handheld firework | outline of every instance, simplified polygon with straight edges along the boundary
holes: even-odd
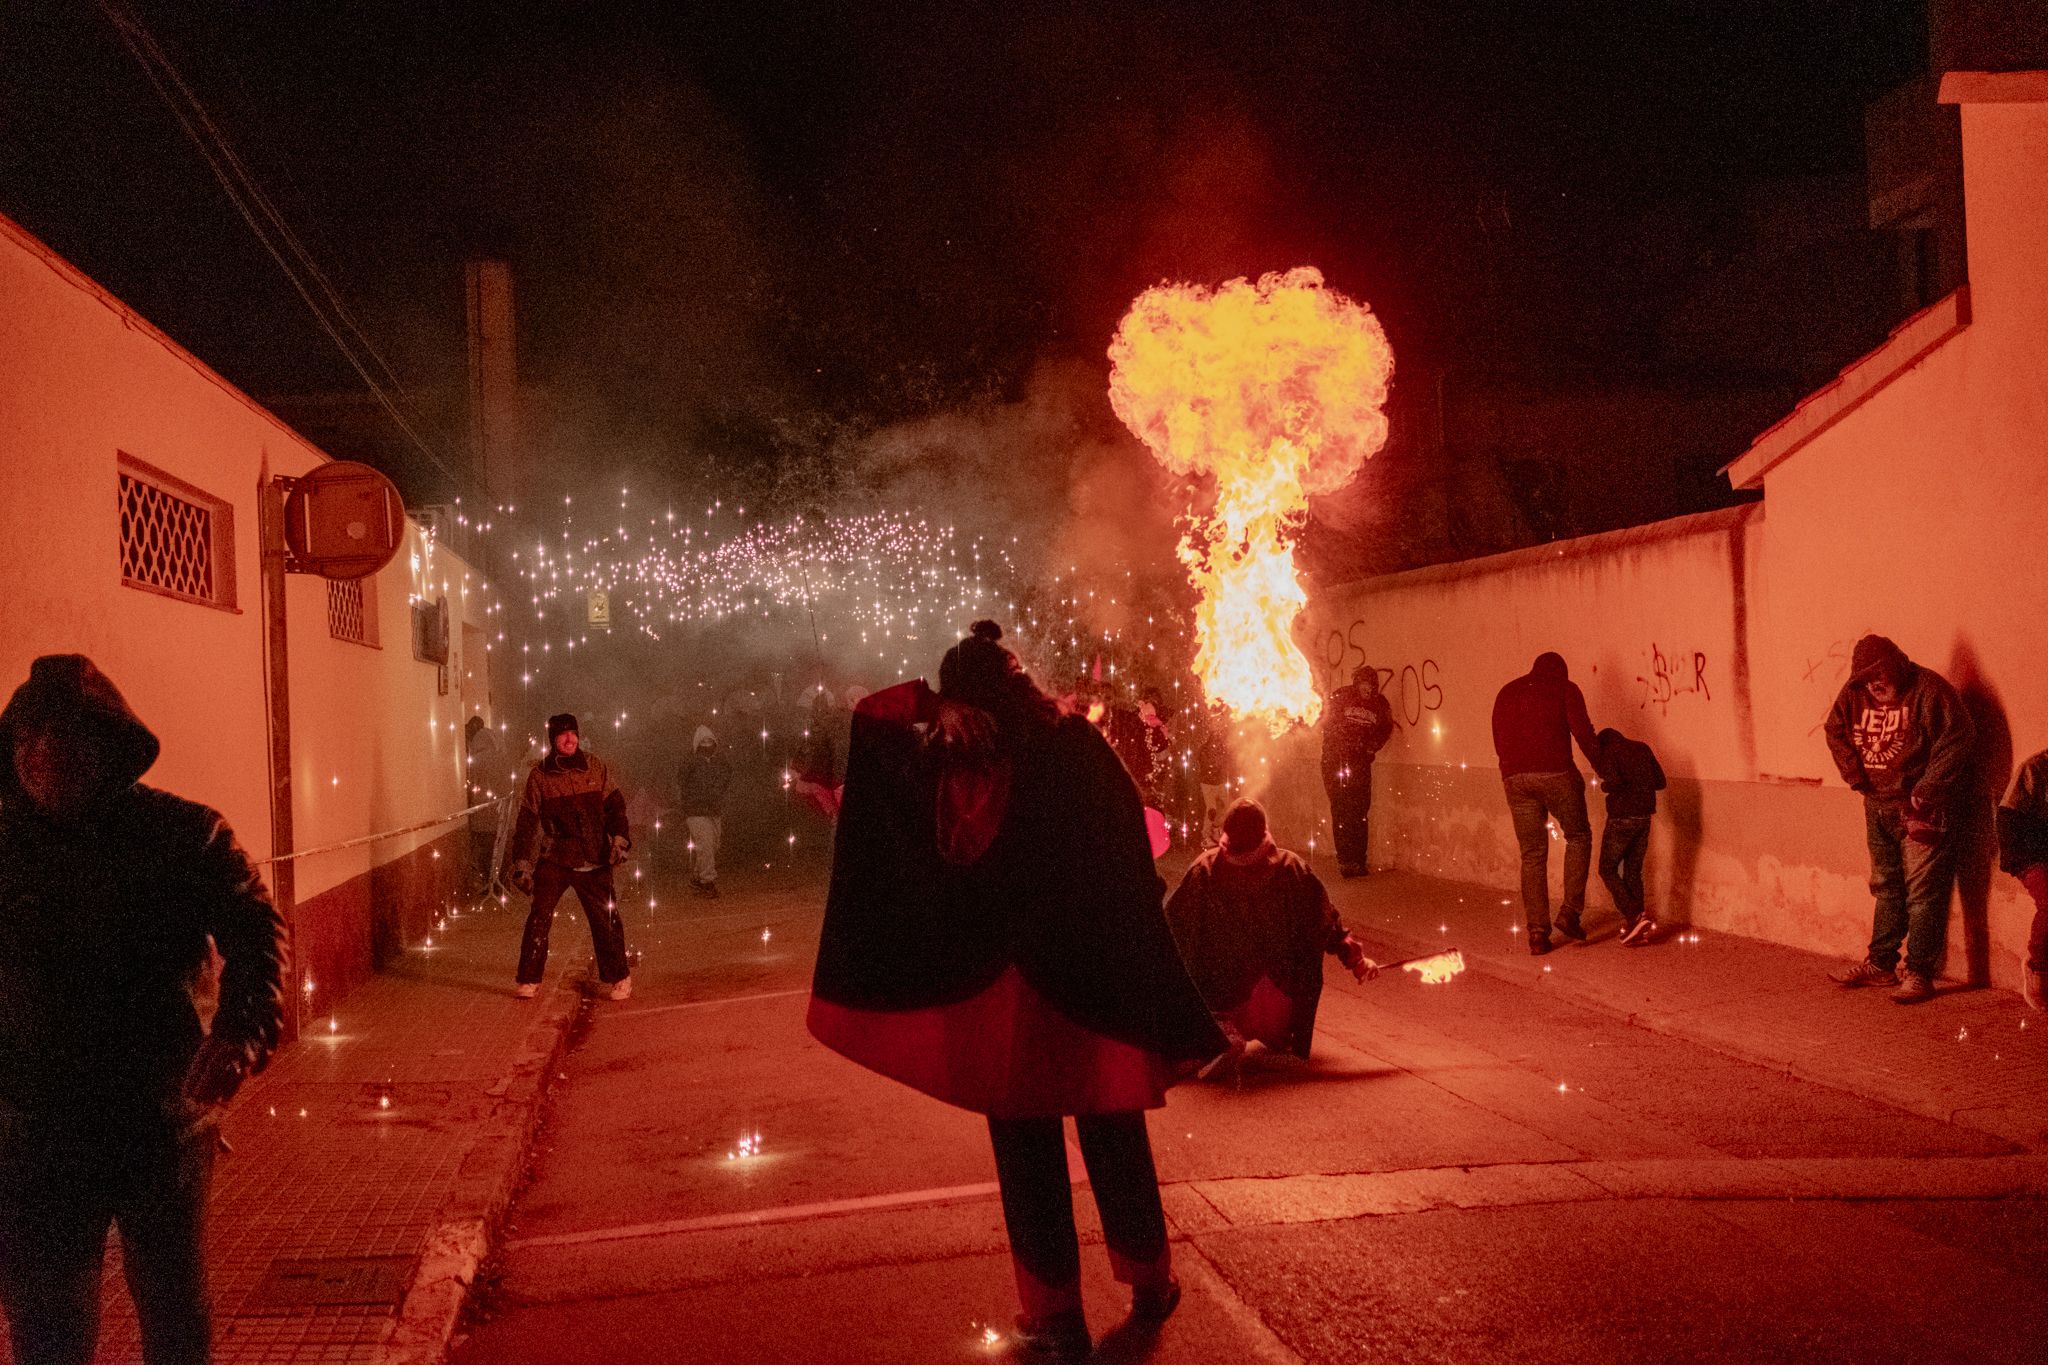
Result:
[[[1444,984],[1467,969],[1461,950],[1453,948],[1431,954],[1421,955],[1380,965],[1380,972],[1399,970],[1415,972],[1422,984]]]

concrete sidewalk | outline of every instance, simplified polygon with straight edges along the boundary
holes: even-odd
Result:
[[[229,1147],[217,1165],[208,1233],[220,1365],[345,1365],[440,1360],[492,1229],[520,1175],[546,1084],[563,1053],[580,1001],[589,948],[573,913],[560,921],[547,988],[538,1000],[518,1001],[511,992],[524,906],[517,899],[450,916],[429,947],[415,947],[320,1019],[238,1095],[222,1126]],[[100,1363],[140,1359],[134,1315],[114,1254],[104,1286]]]
[[[1825,974],[1847,962],[1755,940],[1670,925],[1648,947],[1624,948],[1617,941],[1620,920],[1609,909],[1588,907],[1589,942],[1530,957],[1517,891],[1448,881],[1394,870],[1347,882],[1319,867],[1348,926],[1388,958],[1458,946],[1472,969],[1554,990],[1638,1024],[1818,1083],[1994,1135],[2025,1148],[2048,1151],[2048,1016],[2032,1010],[2013,992],[1942,982],[1936,999],[1910,1007],[1894,1005],[1880,989],[1843,990]]]

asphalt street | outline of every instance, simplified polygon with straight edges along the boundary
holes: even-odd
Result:
[[[1127,1298],[1110,1278],[1084,1185],[1075,1187],[1098,1360],[1167,1362],[2048,1361],[2048,1222],[2037,1199],[2044,1159],[1988,1133],[1901,1111],[1640,1026],[1543,990],[1540,975],[1470,972],[1436,987],[1398,973],[1358,986],[1333,963],[1312,1059],[1253,1058],[1239,1079],[1179,1086],[1150,1125],[1187,1299],[1156,1335],[1123,1322]],[[483,1362],[964,1362],[1009,1359],[1014,1295],[983,1121],[868,1074],[812,1042],[802,1026],[824,882],[817,871],[731,876],[724,899],[704,902],[665,888],[653,908],[627,900],[639,966],[630,1003],[593,1002],[559,1078],[531,1170],[455,1359]],[[1353,927],[1372,942],[1371,891],[1345,887]],[[581,924],[562,923],[556,970],[573,970]]]

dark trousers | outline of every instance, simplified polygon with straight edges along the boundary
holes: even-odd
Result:
[[[990,1117],[989,1125],[1020,1298],[1025,1315],[1036,1318],[1080,1308],[1080,1262],[1061,1118],[1001,1119]],[[1162,1286],[1170,1277],[1170,1256],[1163,1210],[1143,1112],[1076,1116],[1076,1132],[1117,1280],[1139,1286]]]
[[[1645,912],[1644,865],[1649,838],[1651,816],[1609,816],[1604,826],[1598,860],[1599,874],[1626,923],[1632,925]]]
[[[533,897],[524,931],[517,977],[518,983],[538,983],[544,975],[554,910],[565,891],[573,889],[588,921],[601,981],[614,984],[629,974],[622,918],[616,907],[611,867],[579,872],[544,860],[533,873]]]
[[[1554,819],[1565,843],[1563,901],[1559,908],[1559,919],[1575,921],[1582,914],[1591,861],[1591,832],[1582,777],[1576,770],[1557,773],[1519,773],[1503,779],[1520,854],[1521,892],[1529,938],[1548,939],[1551,929],[1547,875],[1550,820]]]
[[[1369,865],[1369,814],[1372,802],[1372,763],[1368,761],[1325,770],[1324,781],[1331,808],[1333,842],[1340,867],[1366,869]]]
[[[469,877],[471,890],[477,894],[487,893],[493,886],[495,869],[493,863],[496,841],[496,831],[471,829],[469,833],[470,853]]]
[[[1903,942],[1907,969],[1932,978],[1944,948],[1954,865],[1951,838],[1931,846],[1906,838],[1903,811],[1893,802],[1866,797],[1866,834],[1871,863],[1870,885],[1875,901],[1869,960],[1883,970],[1896,966]]]
[[[210,1360],[211,1323],[203,1255],[204,1215],[216,1144],[213,1126],[184,1134],[157,1123],[111,1125],[119,1130],[58,1136],[12,1120],[0,1124],[0,1289],[17,1365],[85,1365],[93,1355],[98,1333],[100,1285],[107,1230],[119,1228],[126,1279],[136,1305],[146,1365],[201,1365]]]

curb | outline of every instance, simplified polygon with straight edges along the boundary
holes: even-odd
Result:
[[[1795,1080],[1833,1090],[1908,1113],[1992,1136],[2031,1153],[2042,1149],[2042,1135],[2031,1126],[2022,1131],[2001,1120],[2003,1109],[1982,1113],[1972,1109],[1959,1109],[1941,1099],[1863,1084],[1854,1077],[1817,1069],[1688,1022],[1690,1015],[1654,1015],[1609,998],[1601,986],[1576,977],[1554,973],[1549,987],[1573,1002],[1630,1024],[1689,1042],[1738,1061],[1772,1070]],[[1443,942],[1374,926],[1367,931],[1369,936],[1409,952],[1441,951]],[[1465,955],[1470,968],[1510,984],[1527,984],[1509,967],[1470,950]]]
[[[541,1018],[530,1030],[509,1072],[485,1092],[497,1101],[458,1170],[439,1221],[426,1240],[390,1332],[369,1358],[371,1365],[438,1365],[444,1361],[477,1272],[491,1249],[495,1233],[517,1187],[538,1126],[543,1101],[567,1050],[575,1021],[583,1005],[582,973],[571,969],[548,998]]]

